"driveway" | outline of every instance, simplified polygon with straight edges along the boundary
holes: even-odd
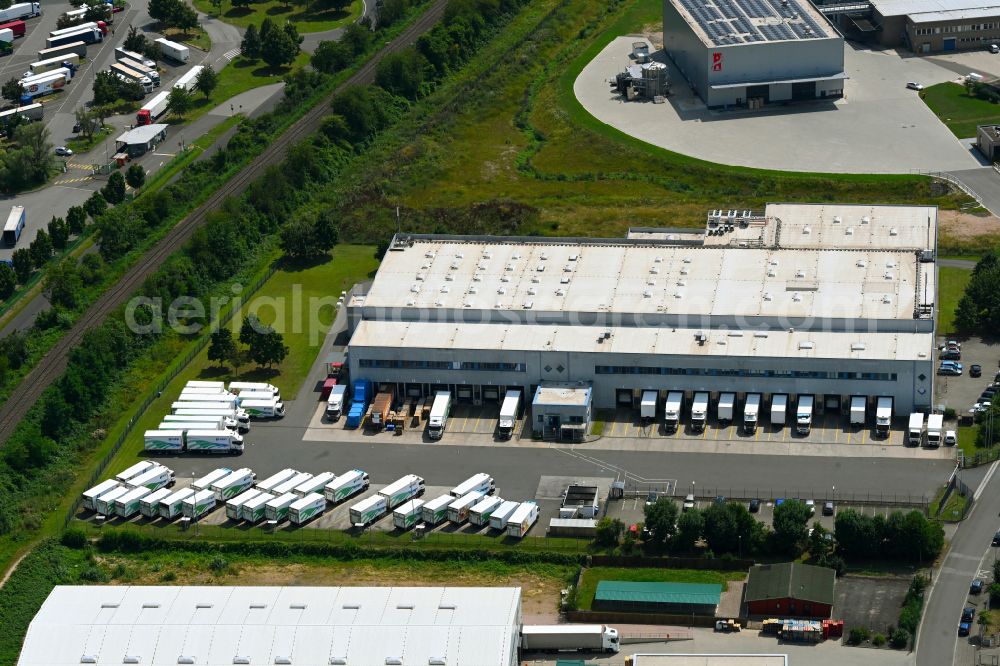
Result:
[[[919,80],[926,85],[956,79],[956,74],[927,59],[899,56],[893,51],[874,51],[845,46],[846,99],[835,102],[820,102],[759,111],[709,111],[694,97],[682,75],[671,65],[672,93],[666,104],[621,101],[608,82],[626,66],[634,37],[620,37],[613,41],[583,69],[573,88],[581,104],[599,120],[648,143],[715,163],[791,171],[853,173],[903,173],[973,169],[980,165],[967,146],[958,141],[905,83]]]

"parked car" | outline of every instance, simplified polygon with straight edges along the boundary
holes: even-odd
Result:
[[[695,499],[693,494],[687,494],[682,506],[683,510],[686,511],[695,507]]]
[[[982,369],[981,365],[977,364],[971,364],[970,369],[969,376],[973,378],[981,377],[982,373]]]
[[[756,499],[751,499],[749,503],[749,513],[757,513],[760,508],[760,500]]]
[[[945,432],[944,441],[945,445],[950,446],[957,445],[957,436],[956,431],[952,430],[948,430]]]
[[[653,492],[649,492],[645,501],[645,505],[650,505],[655,504],[658,499],[658,494],[654,490]]]
[[[59,156],[72,156],[74,151],[64,146],[59,146],[55,148],[55,154]]]
[[[905,86],[909,89],[919,91],[925,87],[923,85],[917,82],[908,82]]]
[[[946,365],[942,364],[938,369],[937,374],[947,376],[961,376],[963,373],[961,368],[950,365]]]
[[[823,506],[822,513],[825,516],[833,516],[835,512],[834,502],[830,501],[826,501]]]
[[[719,495],[715,497],[714,502],[717,504],[725,504],[726,500],[725,496],[724,496]]]
[[[971,606],[964,608],[961,617],[961,621],[970,623],[974,620],[976,608]]]
[[[939,353],[939,358],[943,360],[952,360],[957,361],[961,360],[961,351],[956,349],[945,349]]]
[[[989,47],[989,52],[993,54],[997,54],[1000,53],[1000,45],[996,44],[991,44]]]
[[[958,631],[958,636],[962,637],[969,636],[971,627],[970,623],[964,622],[960,623]]]
[[[810,515],[814,515],[816,510],[815,503],[815,501],[811,499],[805,501],[805,504],[808,508],[810,512]]]
[[[983,401],[975,403],[969,411],[973,414],[978,414],[985,413],[991,406],[991,401]]]
[[[970,586],[970,594],[974,595],[979,594],[983,591],[984,587],[984,582],[979,578],[973,580]]]
[[[992,541],[992,546],[1000,546],[1000,530],[998,530],[995,534]]]

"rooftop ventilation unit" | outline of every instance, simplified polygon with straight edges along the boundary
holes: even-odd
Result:
[[[411,298],[406,301],[407,306],[409,307],[413,307],[415,304],[415,300]]]
[[[480,282],[482,279],[482,275],[478,273],[475,273],[472,278],[474,282]]]
[[[809,350],[814,348],[814,345],[812,341],[800,341],[797,347],[801,350]]]
[[[536,267],[536,271],[539,272],[543,272],[545,269],[545,264],[540,264]]]
[[[156,602],[147,602],[142,604],[142,608],[144,609],[151,608],[159,608],[160,604]]]
[[[471,308],[475,305],[473,300],[466,300],[463,304],[464,309],[465,308]]]
[[[768,332],[766,331],[755,331],[754,333],[754,337],[757,338],[767,338],[768,336]]]
[[[425,263],[421,265],[421,269],[424,270],[425,270],[429,269],[431,265],[429,262],[425,262]]]
[[[473,285],[472,285],[468,288],[467,293],[471,294],[475,294],[479,291],[478,290],[477,286]]]
[[[459,262],[455,261],[453,261],[450,265],[450,269],[453,270],[457,270],[459,267]]]
[[[882,296],[882,303],[885,304],[890,304],[891,302],[891,297],[887,294]]]
[[[182,655],[178,657],[177,662],[179,664],[196,664],[196,657],[192,655]]]
[[[450,603],[442,603],[438,606],[439,610],[456,610],[457,607],[456,604]]]
[[[682,259],[682,263],[689,264],[691,263],[691,258],[689,257],[685,257]]]
[[[532,276],[531,281],[532,283],[537,284],[541,281],[540,280],[538,276]]]
[[[647,289],[643,293],[643,297],[646,298],[651,298],[652,294],[652,291]]]
[[[103,609],[112,608],[117,608],[119,607],[119,603],[115,602],[106,602],[101,604],[101,608]]]
[[[548,257],[547,253],[543,252],[542,252],[540,256],[540,259],[543,260],[543,261],[548,259]]]
[[[515,260],[520,259],[520,252],[516,251],[512,254],[512,256],[511,258]]]
[[[457,258],[460,259],[464,258],[464,253],[460,251],[455,254],[456,259]]]
[[[196,603],[196,609],[205,609],[214,607],[214,604],[206,602],[198,602],[200,603]]]
[[[94,655],[82,655],[80,659],[80,663],[85,664],[96,664],[98,661],[98,656]]]
[[[488,268],[488,264],[485,262],[480,262],[478,265],[478,270],[485,270]]]
[[[265,609],[267,606],[267,604],[261,603],[251,603],[249,606],[250,609]]]
[[[427,258],[433,258],[436,256],[436,252],[432,250],[428,250],[425,254],[424,256]]]
[[[386,666],[402,666],[403,662],[401,657],[386,657],[385,662]]]
[[[360,609],[360,604],[356,603],[346,603],[342,605],[342,609],[349,610],[356,610]]]
[[[684,297],[683,296],[682,292],[678,291],[677,290],[674,294],[674,296],[676,299],[680,299]]]
[[[328,663],[332,666],[346,666],[347,662],[346,657],[331,657]]]
[[[445,275],[445,281],[448,282],[454,281],[454,275],[450,273]]]
[[[437,307],[443,307],[444,303],[442,299],[437,299],[434,304]]]
[[[289,606],[290,609],[303,610],[307,607],[305,603],[291,603]]]
[[[502,277],[501,275],[500,281],[503,283],[509,283],[510,281],[510,277],[505,275],[503,275]]]
[[[891,259],[886,262],[886,267],[891,269],[896,267],[896,261]]]
[[[834,224],[838,224],[842,222],[842,220],[841,216],[838,215],[833,217],[833,222]]]
[[[482,254],[483,258],[487,259],[491,258],[491,249],[487,248],[483,250]]]
[[[560,283],[563,284],[567,284],[570,282],[570,278],[566,276],[565,276],[561,278]]]
[[[287,656],[276,656],[274,663],[278,665],[288,665],[292,664],[291,657]]]
[[[654,275],[659,273],[659,268],[658,266],[654,266],[649,269],[649,273]]]
[[[897,236],[898,234],[898,229],[894,227],[891,227],[889,231],[891,237],[892,236]]]
[[[865,259],[859,259],[856,263],[857,268],[858,267],[864,268],[868,265]]]
[[[741,331],[736,330],[732,330],[727,333],[728,337],[743,337],[743,332]]]
[[[250,656],[241,656],[237,655],[239,656],[234,656],[232,664],[236,665],[248,665],[252,662]]]
[[[779,260],[776,258],[771,258],[769,262],[770,267],[771,266],[775,266],[775,267],[779,265]]]
[[[774,277],[776,276],[776,272],[773,268],[769,268],[767,272],[767,276],[770,277]]]
[[[865,225],[870,224],[871,220],[869,216],[863,216],[861,220],[861,224]]]
[[[533,300],[526,300],[523,304],[524,309],[531,309],[533,306]]]
[[[139,664],[141,660],[140,656],[134,655],[124,655],[122,664]]]
[[[677,281],[677,286],[686,286],[686,281],[682,279]]]
[[[445,658],[441,657],[430,657],[428,660],[428,666],[446,666],[446,662]]]
[[[801,294],[798,292],[793,292],[792,297],[793,302],[801,302],[802,298]]]
[[[811,227],[807,225],[802,228],[802,234],[805,235],[810,235],[811,233]]]
[[[411,286],[410,291],[413,293],[418,293],[422,290],[421,289],[420,285],[415,284]]]
[[[771,301],[773,298],[771,293],[769,292],[764,292],[763,295],[763,300],[766,301]]]
[[[397,604],[396,608],[402,610],[413,610],[414,608],[414,604],[410,603],[399,603],[401,604]]]
[[[805,276],[805,271],[801,269],[797,269],[795,274],[797,278],[804,278]]]
[[[571,265],[570,264],[566,264],[563,269],[565,273],[566,272],[572,272],[573,269]]]
[[[579,257],[579,255],[577,254],[573,254],[569,255],[569,260],[572,261],[577,261]]]
[[[862,351],[866,349],[866,344],[862,342],[851,343],[851,351]]]
[[[450,289],[449,285],[443,285],[440,289],[440,293],[449,293]]]
[[[536,295],[537,291],[535,287],[529,287],[527,291],[528,295]]]
[[[649,278],[647,281],[647,285],[650,286],[655,286],[656,280],[652,278]]]
[[[505,269],[506,271],[511,272],[513,271],[515,267],[515,263],[510,263],[506,264]]]
[[[853,236],[854,234],[854,228],[852,227],[847,227],[844,233],[848,236]]]
[[[418,272],[416,276],[416,280],[420,281],[424,281],[425,279],[425,274],[421,272]]]
[[[680,273],[681,275],[685,275],[689,274],[689,269],[687,266],[683,266],[682,268],[681,266]]]
[[[556,296],[565,296],[566,293],[564,289],[560,288],[557,288],[555,292]]]
[[[662,257],[658,256],[657,255],[654,259],[654,263],[662,263]]]
[[[884,278],[888,280],[892,280],[893,279],[893,275],[892,271],[886,271],[884,274]]]

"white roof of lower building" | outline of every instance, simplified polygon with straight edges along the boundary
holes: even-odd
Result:
[[[908,16],[915,23],[922,23],[993,17],[1000,16],[1000,3],[995,0],[871,0],[875,8],[882,16],[896,16],[903,15]]]
[[[381,666],[390,663],[425,666],[437,659],[450,666],[514,663],[519,618],[520,588],[287,587],[93,586],[56,586],[30,624],[18,666],[66,666],[92,663],[104,665],[130,663],[159,665],[185,663],[213,666],[228,666],[235,663],[262,664]]]
[[[119,143],[124,143],[128,145],[145,144],[167,129],[168,124],[150,124],[135,128],[122,134],[115,140]]]

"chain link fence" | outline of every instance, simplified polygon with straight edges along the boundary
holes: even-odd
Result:
[[[662,495],[682,497],[692,493],[697,500],[710,500],[720,496],[730,500],[748,501],[754,499],[764,502],[786,499],[814,500],[818,504],[828,501],[847,504],[910,507],[927,509],[934,495],[911,493],[889,493],[876,490],[860,492],[847,492],[836,490],[833,486],[821,489],[806,489],[792,486],[777,488],[752,488],[729,486],[682,486],[671,480],[655,482],[640,482],[625,480],[624,496],[643,497],[653,492]]]

